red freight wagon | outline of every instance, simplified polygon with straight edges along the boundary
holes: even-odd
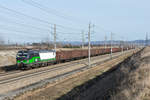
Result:
[[[78,50],[64,51],[60,51],[56,52],[56,60],[58,61],[62,61],[75,59],[88,57],[88,49],[84,49],[86,50]],[[95,56],[99,55],[106,54],[110,53],[111,49],[109,48],[105,48],[107,49],[91,49],[91,56]],[[112,48],[112,52],[115,53],[113,52],[117,52],[121,51],[121,48]]]

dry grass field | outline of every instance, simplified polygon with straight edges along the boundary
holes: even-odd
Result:
[[[116,90],[116,94],[115,91],[113,95],[112,93],[111,96],[110,100],[150,100],[150,47],[146,47],[141,53],[135,57],[132,57],[127,63],[123,64],[121,68],[116,72],[118,72],[116,78],[118,75],[122,75],[115,81],[121,81],[117,87]]]
[[[0,67],[8,66],[11,65],[16,64],[16,56],[17,50],[1,50],[0,53]]]

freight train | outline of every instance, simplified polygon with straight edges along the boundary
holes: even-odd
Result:
[[[73,60],[84,58],[87,58],[88,56],[88,50],[81,49],[81,50],[62,51],[57,51],[57,52],[53,50],[24,50],[18,51],[16,58],[16,60],[18,68],[33,68],[37,67],[46,66],[57,63]],[[96,56],[110,53],[111,51],[110,47],[105,49],[91,49],[91,56]],[[118,52],[119,52],[123,49],[119,48],[113,48],[112,51],[113,53]],[[124,50],[126,50],[125,47]]]

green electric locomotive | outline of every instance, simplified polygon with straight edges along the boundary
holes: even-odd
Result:
[[[30,67],[36,67],[41,66],[48,63],[56,62],[56,52],[53,50],[21,50],[23,51],[18,51],[16,58],[17,66],[21,68]]]

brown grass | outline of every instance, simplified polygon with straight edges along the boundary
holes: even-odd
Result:
[[[118,71],[123,72],[123,73],[124,76],[119,78],[122,78],[122,80],[117,88],[116,87],[117,91],[115,94],[111,94],[111,96],[110,100],[150,100],[150,48],[146,48],[141,54],[136,57],[131,58],[131,60],[125,65],[127,66],[124,66]],[[119,74],[116,75],[120,75],[120,72]]]

